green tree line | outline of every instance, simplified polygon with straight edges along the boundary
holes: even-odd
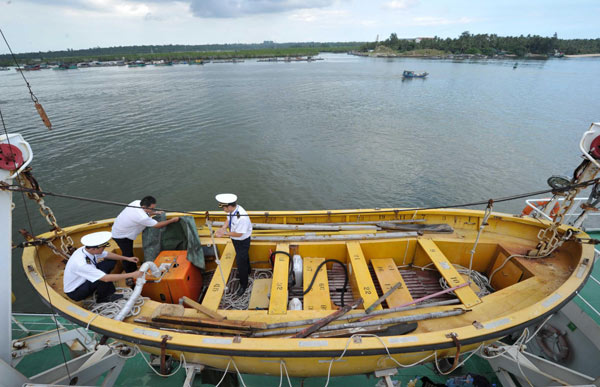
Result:
[[[495,34],[472,34],[465,30],[458,38],[442,38],[438,37],[422,39],[417,43],[414,39],[399,39],[396,33],[392,33],[389,38],[379,44],[401,52],[424,49],[434,49],[453,54],[481,54],[490,56],[502,53],[512,54],[523,57],[527,54],[536,54],[541,55],[554,54],[554,50],[568,55],[600,53],[600,38],[594,39],[559,39],[556,33],[551,37],[544,37],[536,35],[531,35],[514,37],[510,36],[502,37]],[[362,46],[360,51],[367,51],[376,47],[376,41]]]
[[[20,53],[15,55],[19,63],[31,63],[38,60],[50,62],[62,62],[71,63],[95,60],[104,61],[125,59],[130,60],[145,59],[149,60],[158,59],[201,59],[224,58],[253,58],[285,56],[316,55],[320,52],[345,52],[358,49],[365,42],[332,42],[324,43],[316,42],[294,43],[277,43],[267,42],[252,44],[221,44],[199,45],[155,45],[110,47],[104,48],[100,47],[76,50],[70,49],[56,51]],[[0,65],[8,65],[15,64],[10,54],[0,55]]]

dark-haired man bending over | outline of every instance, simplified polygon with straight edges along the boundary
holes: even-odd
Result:
[[[147,196],[140,200],[136,200],[130,203],[116,218],[112,228],[112,237],[121,249],[123,257],[133,257],[133,242],[146,227],[162,228],[172,223],[180,221],[178,216],[161,222],[160,223],[150,217],[158,213],[154,209],[156,206],[156,199],[151,196]],[[123,261],[122,263],[126,272],[129,273],[137,270],[137,265],[133,262]]]

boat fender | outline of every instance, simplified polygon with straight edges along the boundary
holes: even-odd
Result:
[[[566,333],[562,332],[554,326],[548,324],[540,330],[536,336],[536,341],[546,356],[559,363],[563,363],[568,360],[570,353],[570,349],[569,344],[566,338]]]
[[[302,303],[299,298],[295,297],[291,299],[288,306],[288,310],[302,310]]]
[[[303,261],[300,255],[296,254],[293,257],[293,272],[295,283],[295,287],[300,288],[302,288],[303,284]]]
[[[558,213],[560,209],[560,205],[557,201],[554,206],[550,214],[551,218],[555,218]],[[550,201],[548,200],[539,200],[531,203],[536,207],[541,209],[544,206]],[[523,216],[527,216],[531,214],[533,210],[533,209],[530,205],[526,205],[522,211],[521,215]]]

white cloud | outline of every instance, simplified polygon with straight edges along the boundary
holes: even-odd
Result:
[[[300,9],[323,8],[330,6],[334,3],[334,0],[191,0],[190,8],[195,16],[207,18],[232,18],[251,15],[262,14],[281,13]]]
[[[165,9],[177,4],[185,4],[185,13],[204,18],[233,18],[261,14],[275,14],[304,9],[325,8],[333,5],[338,0],[23,0],[23,2],[45,6],[62,8],[71,14],[76,14],[81,11],[91,11],[105,14],[114,13],[119,16],[143,17],[151,13],[155,19],[158,15],[151,9]]]
[[[153,21],[160,21],[181,19],[187,17],[191,17],[188,4],[178,1],[155,2],[151,1],[144,3],[136,1],[110,0],[91,0],[86,3],[84,7],[73,7],[69,4],[65,2],[64,14],[73,17],[85,18],[108,19],[123,19]]]
[[[395,10],[406,9],[410,8],[418,4],[418,0],[392,0],[394,1],[390,1],[383,4],[383,8]]]
[[[321,23],[326,22],[330,24],[333,22],[337,24],[343,23],[345,19],[349,16],[349,12],[345,10],[329,10],[311,9],[309,10],[302,10],[295,12],[290,15],[289,19],[302,22],[313,23],[317,22]]]
[[[113,7],[117,14],[127,17],[143,17],[150,13],[150,7],[144,4],[123,3],[121,4],[117,4]]]

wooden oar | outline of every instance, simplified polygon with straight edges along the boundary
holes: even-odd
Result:
[[[304,338],[315,332],[329,323],[334,320],[345,314],[363,303],[363,299],[359,298],[349,305],[347,305],[326,317],[320,320],[316,323],[295,334],[292,338]]]
[[[226,317],[221,315],[218,313],[196,302],[185,296],[183,298],[182,296],[183,302],[183,303],[210,317],[217,321],[220,321],[226,319]]]
[[[210,319],[201,319],[194,317],[178,316],[180,317],[166,316],[159,316],[151,319],[154,322],[159,322],[200,327],[209,327],[223,329],[245,330],[262,329],[266,329],[266,323],[246,321],[230,320],[226,320],[218,321]]]
[[[386,299],[397,289],[402,285],[402,282],[398,282],[390,289],[383,295],[364,311],[368,314],[370,313],[379,305]]]

